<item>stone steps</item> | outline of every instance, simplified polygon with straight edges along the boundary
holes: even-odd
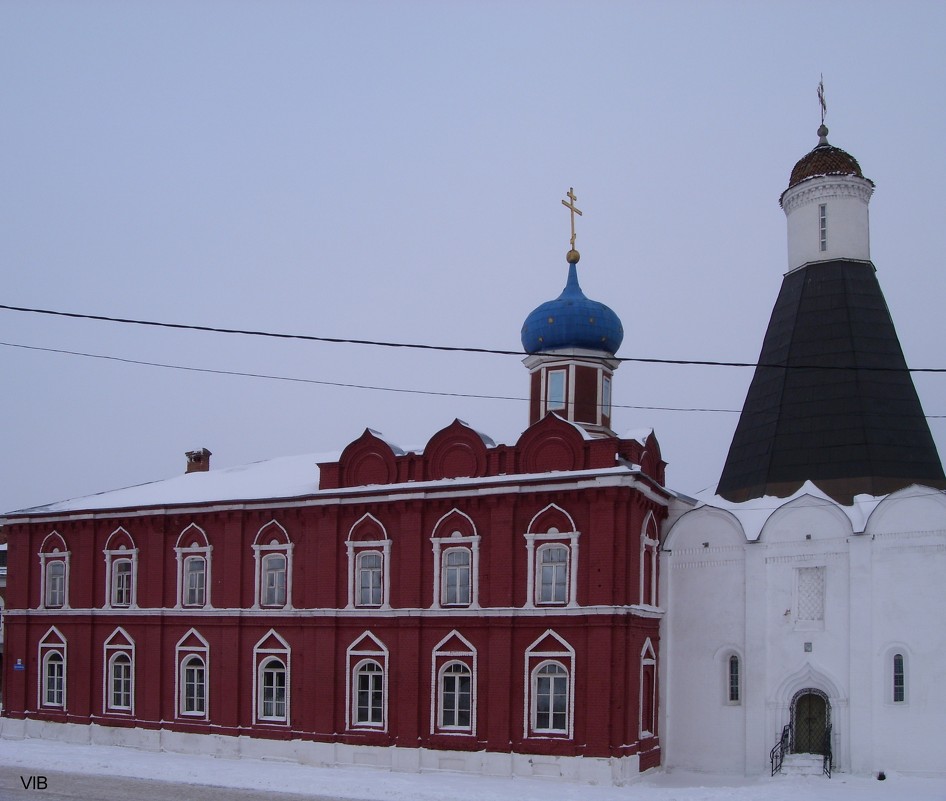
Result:
[[[780,773],[787,776],[823,776],[823,757],[819,754],[800,754],[795,753],[785,755]]]

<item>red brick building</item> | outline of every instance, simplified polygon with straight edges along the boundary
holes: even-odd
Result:
[[[93,740],[244,753],[280,753],[319,763],[358,762],[407,769],[446,768],[496,773],[535,773],[620,781],[660,762],[657,673],[659,621],[657,562],[658,533],[669,503],[659,447],[653,434],[621,439],[610,430],[610,386],[622,330],[614,312],[585,298],[577,284],[577,253],[571,251],[568,285],[560,298],[538,308],[522,328],[532,391],[531,424],[514,445],[498,445],[459,420],[434,435],[421,452],[405,452],[369,430],[333,458],[301,457],[212,471],[206,449],[188,454],[188,473],[166,481],[10,514],[5,518],[12,581],[8,596],[4,715],[51,733],[57,724],[83,724]]]

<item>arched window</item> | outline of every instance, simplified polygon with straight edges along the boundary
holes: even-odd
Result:
[[[359,553],[356,560],[357,606],[381,606],[383,597],[383,558],[381,553],[376,551],[364,551]]]
[[[212,547],[209,543],[206,532],[192,522],[179,535],[175,548],[177,567],[177,604],[182,607],[199,608],[210,606],[211,566]]]
[[[65,704],[65,661],[63,655],[58,651],[48,651],[43,661],[43,706],[64,708]]]
[[[68,592],[70,553],[67,548],[64,540],[58,532],[54,531],[45,537],[40,547],[39,555],[40,563],[40,589],[39,604],[40,608],[69,608]]]
[[[118,653],[111,658],[109,666],[108,697],[108,706],[109,710],[130,711],[132,707],[132,661],[126,653]]]
[[[365,660],[357,665],[353,675],[355,691],[353,698],[353,720],[355,726],[378,727],[384,727],[384,672],[380,664],[373,660]]]
[[[656,736],[657,713],[657,688],[656,684],[657,672],[656,655],[649,637],[645,642],[640,658],[640,733],[642,737],[651,737]]]
[[[206,674],[204,660],[198,656],[190,656],[184,660],[181,666],[180,696],[180,707],[182,715],[205,716],[206,712]]]
[[[116,607],[127,607],[131,605],[132,593],[132,563],[130,559],[118,559],[113,561],[112,568],[112,587],[111,606]]]
[[[471,602],[471,569],[472,557],[470,549],[463,547],[456,547],[445,550],[442,557],[442,604],[446,606],[468,606]]]
[[[286,556],[281,553],[272,553],[262,558],[262,583],[263,595],[262,606],[279,607],[285,606],[287,596],[286,592],[287,586],[287,563]]]
[[[285,721],[287,716],[287,672],[285,664],[277,658],[272,658],[261,664],[260,671],[259,716],[261,720],[268,720]]]
[[[727,661],[727,692],[728,702],[735,705],[741,703],[741,679],[740,664],[739,657],[735,654],[731,654]]]
[[[569,555],[568,548],[561,544],[548,544],[540,547],[537,552],[536,599],[537,604],[567,604],[569,584],[568,579]]]
[[[184,591],[183,606],[202,607],[206,604],[206,582],[207,562],[203,556],[190,556],[184,559]]]
[[[60,608],[64,606],[65,602],[65,586],[66,564],[64,560],[47,561],[46,568],[45,597],[45,606],[48,608]]]
[[[441,729],[470,730],[472,725],[472,675],[470,669],[464,664],[460,662],[451,662],[440,671],[440,708],[439,725]]]
[[[538,733],[567,733],[569,729],[568,719],[569,701],[569,678],[567,669],[559,662],[548,662],[541,664],[533,673],[532,730]]]
[[[892,699],[894,703],[904,703],[906,699],[905,664],[903,653],[897,653],[893,655],[892,674]]]

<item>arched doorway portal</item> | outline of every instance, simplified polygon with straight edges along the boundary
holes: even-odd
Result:
[[[831,721],[831,708],[827,695],[819,689],[807,688],[795,694],[791,704],[792,736],[791,751],[797,753],[825,754],[827,749],[826,739]]]

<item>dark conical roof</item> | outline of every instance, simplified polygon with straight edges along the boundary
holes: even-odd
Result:
[[[849,502],[855,493],[884,494],[914,483],[946,488],[943,470],[874,269],[871,263],[840,260],[809,265],[786,274],[767,329],[761,353],[717,489],[720,495],[736,502],[765,495],[788,496],[809,479],[838,501]]]

